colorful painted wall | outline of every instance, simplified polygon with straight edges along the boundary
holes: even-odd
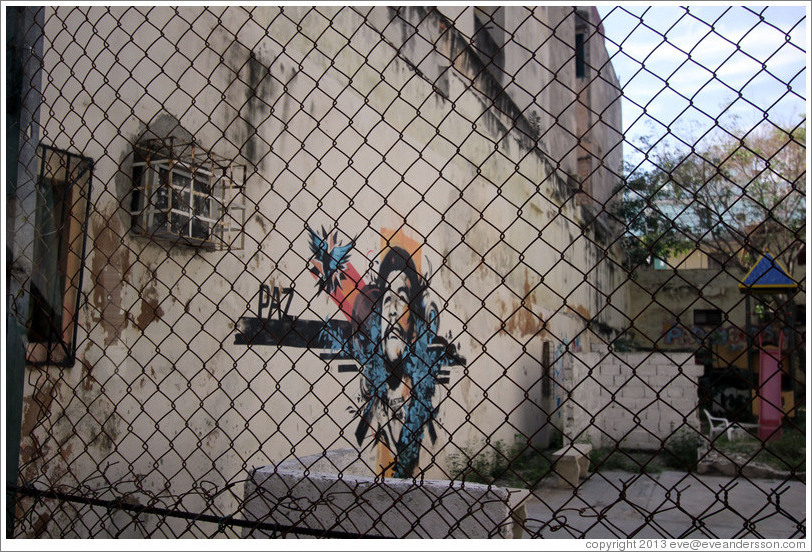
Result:
[[[630,294],[630,314],[633,320],[630,334],[633,347],[663,351],[680,351],[694,353],[694,363],[708,364],[714,369],[736,368],[750,374],[755,386],[758,381],[759,358],[757,346],[748,348],[746,313],[746,297],[737,286],[745,280],[746,272],[733,270],[701,269],[661,270],[647,269],[638,271],[635,278],[628,283]],[[749,330],[753,336],[761,335],[765,343],[778,343],[783,332],[783,351],[784,391],[791,400],[784,399],[785,413],[790,413],[795,405],[792,380],[800,398],[805,387],[805,329],[803,324],[790,315],[790,328],[769,319],[761,319],[753,313]],[[720,405],[740,405],[749,400],[751,391],[731,388],[725,390],[717,389],[713,391],[713,400]],[[721,324],[698,324],[695,318],[696,310],[719,310],[722,317]],[[791,297],[791,302],[801,304],[805,301],[805,293],[802,289]],[[805,266],[799,266],[792,277],[798,281],[804,281]],[[755,313],[756,307],[763,299],[751,298],[751,310]]]

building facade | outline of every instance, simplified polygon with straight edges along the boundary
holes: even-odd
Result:
[[[253,467],[334,449],[355,449],[372,474],[450,478],[449,458],[475,453],[498,441],[547,443],[563,426],[562,358],[568,354],[605,352],[627,323],[628,292],[615,243],[620,230],[607,217],[622,170],[620,90],[604,45],[597,10],[559,6],[476,8],[296,7],[54,7],[38,10],[37,66],[30,70],[27,98],[38,97],[25,137],[35,155],[18,177],[19,191],[37,182],[36,200],[15,199],[7,212],[12,275],[30,294],[22,426],[21,478],[73,486],[90,480],[129,481],[140,489],[193,488],[203,479],[229,485]]]

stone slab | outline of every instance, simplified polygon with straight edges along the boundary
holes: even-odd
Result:
[[[356,535],[402,538],[522,538],[525,515],[524,501],[530,493],[526,490],[444,480],[385,479],[363,474],[369,471],[358,467],[358,454],[354,451],[332,451],[321,454],[254,469],[246,485],[244,510],[246,519],[292,528],[286,535],[255,528],[246,528],[242,537],[255,538],[286,536],[296,537],[296,529],[339,532]]]

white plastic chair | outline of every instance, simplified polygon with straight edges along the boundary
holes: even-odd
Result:
[[[753,438],[757,438],[758,430],[758,424],[735,422],[733,422],[728,430],[728,437],[736,439]]]
[[[725,431],[729,440],[733,440],[735,436],[734,428],[730,421],[725,418],[721,417],[712,416],[708,410],[702,409],[709,422],[709,436],[712,441],[716,435]]]

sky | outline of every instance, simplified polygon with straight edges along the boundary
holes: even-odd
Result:
[[[682,142],[683,146],[694,143],[708,132],[719,132],[720,127],[730,129],[735,117],[739,118],[741,128],[750,128],[765,118],[784,127],[805,121],[807,105],[808,21],[805,2],[786,5],[696,5],[686,8],[675,5],[598,5],[603,22],[607,49],[624,91],[623,123],[627,144],[639,144],[641,136],[668,137]],[[634,149],[626,146],[627,160],[635,157]]]

